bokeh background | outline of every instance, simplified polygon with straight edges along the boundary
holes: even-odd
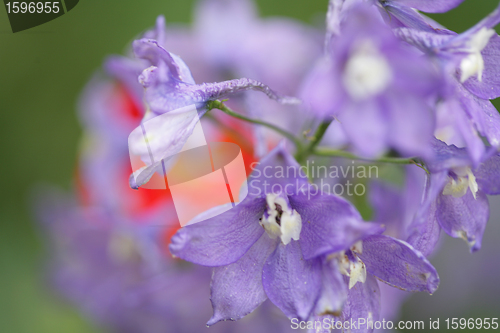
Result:
[[[88,320],[51,291],[44,280],[43,262],[44,256],[43,238],[32,213],[30,198],[34,188],[40,184],[49,183],[70,190],[81,132],[75,110],[76,102],[81,90],[94,71],[99,68],[106,55],[122,53],[129,42],[141,32],[153,25],[157,15],[163,14],[169,23],[190,24],[194,0],[99,0],[81,0],[77,7],[67,14],[46,24],[15,34],[11,32],[5,10],[0,8],[0,197],[0,332],[12,333],[101,332],[101,328]],[[446,237],[441,251],[432,260],[441,275],[441,286],[433,296],[420,294],[412,296],[403,309],[403,320],[427,320],[441,318],[441,328],[448,317],[469,318],[500,317],[500,201],[491,198],[492,216],[483,243],[483,249],[472,256],[463,241]],[[257,0],[262,16],[289,16],[318,27],[323,27],[327,0]],[[431,16],[448,28],[460,32],[475,24],[498,4],[498,0],[467,0],[459,7],[449,13]]]

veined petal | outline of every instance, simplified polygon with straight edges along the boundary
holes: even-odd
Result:
[[[344,304],[347,299],[347,295],[348,289],[345,283],[342,275],[339,270],[338,263],[336,260],[326,260],[322,266],[322,290],[314,311],[314,314],[318,316],[329,315],[333,315],[338,317],[341,313]]]
[[[382,235],[371,236],[363,240],[363,253],[357,254],[360,259],[365,263],[367,271],[387,283],[398,288],[409,291],[426,291],[432,294],[437,289],[439,282],[439,278],[436,270],[422,254],[407,243],[394,238]]]
[[[500,96],[500,37],[496,34],[490,38],[488,43],[481,53],[484,63],[484,70],[482,73],[482,79],[480,82],[476,76],[472,76],[463,83],[465,87],[475,95],[483,99],[494,99]]]
[[[477,182],[479,186],[480,190],[489,195],[496,195],[500,194],[500,155],[496,154],[491,157],[481,164],[479,168],[474,172]]]
[[[255,166],[251,174],[248,179],[249,193],[250,196],[264,196],[268,193],[272,193],[273,188],[284,192],[283,194],[288,196],[303,191],[307,190],[308,182],[307,177],[303,169],[285,148],[285,142],[283,141],[260,161]]]
[[[370,235],[380,233],[384,230],[379,224],[375,223],[364,222],[355,208],[346,200],[337,196],[323,193],[313,193],[310,190],[308,193],[291,196],[289,198],[291,206],[299,213],[302,218],[302,230],[299,242],[306,260],[319,256],[323,254],[335,252],[347,249],[360,240]]]
[[[409,236],[406,241],[425,256],[429,256],[434,250],[439,240],[440,232],[440,227],[437,221],[436,214],[436,199],[441,193],[448,179],[448,173],[445,171],[437,173],[433,173],[429,176],[427,176],[425,194],[422,202],[411,224],[408,228],[409,232]]]
[[[243,256],[248,250],[262,235],[264,231],[258,222],[266,209],[265,199],[259,198],[247,198],[237,206],[219,215],[201,222],[192,225],[188,225],[178,231],[172,238],[170,246],[170,250],[172,254],[185,260],[195,263],[207,266],[221,266],[230,264],[235,262]]]
[[[293,241],[286,246],[281,244],[277,247],[274,253],[269,256],[264,266],[262,282],[268,298],[290,318],[298,318],[301,320],[307,320],[313,310],[320,293],[321,287],[321,260],[317,259],[307,260],[303,257],[299,242]]]
[[[448,195],[439,195],[437,201],[437,219],[444,231],[453,237],[463,239],[469,244],[471,253],[480,249],[483,235],[489,216],[489,206],[487,197],[482,191],[478,191],[475,199],[470,191],[467,191],[465,195],[459,198]]]
[[[424,31],[435,32],[434,28],[425,20],[423,16],[409,7],[399,3],[395,1],[387,1],[380,10],[380,11],[386,22],[390,26],[394,28],[406,27],[418,30]]]
[[[174,79],[183,82],[194,84],[194,80],[188,67],[182,60],[181,58],[165,50],[156,40],[150,39],[140,39],[134,41],[133,46],[136,57],[147,60],[153,65],[158,66],[161,60],[166,64],[169,70],[169,75]]]
[[[349,322],[358,322],[358,319],[363,318],[369,322],[370,321],[374,322],[379,320],[380,316],[380,306],[381,302],[380,297],[380,290],[377,281],[374,276],[368,274],[365,283],[358,283],[348,291],[348,298],[344,306],[342,314],[342,322],[348,321]],[[369,333],[373,332],[373,327],[366,325],[360,325],[347,331],[351,333]]]
[[[430,52],[435,51],[444,44],[454,37],[455,33],[453,35],[447,34],[439,34],[435,32],[425,31],[403,27],[394,29],[394,33],[400,38],[410,44],[416,47],[424,52]]]
[[[267,299],[262,284],[262,272],[265,261],[270,253],[276,248],[277,241],[271,239],[266,235],[262,235],[258,241],[235,263],[225,266],[214,268],[211,285],[211,301],[214,313],[206,325],[210,326],[222,320],[238,320],[251,312]]]
[[[429,13],[443,13],[448,11],[456,7],[461,4],[465,0],[391,0],[391,2],[396,2],[409,7],[414,8],[421,11]]]

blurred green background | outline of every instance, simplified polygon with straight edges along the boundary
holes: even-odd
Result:
[[[52,293],[43,280],[43,247],[30,206],[30,192],[37,183],[51,183],[69,190],[81,132],[75,112],[75,104],[81,90],[94,71],[99,68],[106,54],[122,53],[128,43],[141,32],[153,25],[157,15],[164,14],[168,22],[190,22],[194,1],[136,0],[82,0],[71,12],[49,23],[15,34],[11,32],[5,9],[0,9],[0,138],[1,146],[0,251],[0,333],[95,332],[99,330],[75,310]],[[443,281],[440,289],[434,296],[416,295],[404,306],[404,319],[428,321],[429,316],[437,317],[435,311],[440,311],[441,325],[446,317],[500,317],[499,288],[488,284],[480,279],[470,280],[470,276],[490,274],[484,267],[475,265],[478,254],[470,255],[462,241],[448,239],[442,252],[434,260]],[[328,0],[258,0],[262,16],[289,16],[320,27],[323,23]],[[464,4],[447,14],[432,16],[442,24],[458,32],[463,31],[477,22],[499,3],[495,0],[466,0]],[[492,265],[498,265],[499,247],[492,246],[500,232],[495,220],[484,242],[484,252],[494,253]],[[460,283],[447,283],[458,279]],[[494,212],[498,218],[500,212]]]

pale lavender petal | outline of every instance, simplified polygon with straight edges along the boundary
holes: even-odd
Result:
[[[432,110],[424,100],[403,94],[399,94],[396,90],[393,94],[388,93],[386,100],[387,111],[390,112],[389,121],[389,138],[392,147],[394,147],[404,156],[419,156],[423,158],[432,154],[429,145],[423,145],[422,142],[428,142],[433,138],[434,126],[434,116]]]
[[[489,195],[496,195],[500,194],[500,155],[494,155],[480,165],[480,167],[476,170],[474,172],[475,177],[481,191],[482,191]]]
[[[350,103],[346,105],[342,113],[337,116],[348,138],[352,144],[354,152],[361,156],[369,158],[376,158],[384,154],[388,148],[387,144],[389,131],[394,129],[389,127],[389,120],[379,107],[375,101],[371,100],[363,103]]]
[[[262,272],[265,261],[269,254],[271,254],[276,247],[277,241],[270,238],[267,234],[263,234],[260,238],[239,260],[232,264],[214,268],[211,285],[211,301],[214,313],[206,325],[210,326],[222,320],[238,320],[251,312],[267,299],[262,284]]]
[[[438,173],[442,171],[448,171],[453,168],[458,167],[465,167],[471,165],[471,160],[467,153],[465,149],[457,147],[453,145],[448,145],[442,141],[435,139],[430,141],[434,154],[433,158],[425,161],[426,166],[431,173]]]
[[[391,0],[391,2],[397,2],[401,4],[424,12],[431,13],[443,13],[448,11],[456,7],[461,4],[465,0]]]
[[[478,131],[482,136],[486,137],[491,145],[496,147],[500,146],[500,114],[490,101],[478,98],[467,90],[462,85],[458,85],[458,95],[463,106],[474,123]]]
[[[293,241],[287,245],[280,244],[272,255],[269,256],[264,266],[262,282],[268,298],[290,318],[298,318],[302,320],[308,319],[315,305],[320,293],[321,287],[321,259],[304,260],[299,242]]]
[[[454,35],[444,34],[439,34],[435,32],[424,31],[403,27],[394,29],[394,33],[400,38],[410,44],[416,47],[425,52],[434,51],[441,46],[446,43],[454,37]]]
[[[304,102],[305,107],[321,118],[327,118],[329,115],[336,114],[339,108],[345,100],[345,96],[341,92],[343,88],[339,80],[335,79],[341,75],[326,57],[317,61],[317,62],[304,81],[300,95]]]
[[[421,252],[426,257],[432,254],[438,243],[441,229],[437,221],[436,214],[436,198],[441,192],[448,179],[448,173],[445,171],[428,176],[426,183],[425,196],[422,203],[417,212],[411,224],[408,228],[409,236],[406,241],[417,250]]]
[[[439,285],[439,278],[436,270],[431,264],[422,254],[407,243],[394,238],[382,235],[371,236],[363,240],[363,245],[362,254],[357,254],[366,266],[367,271],[388,284],[407,291],[426,291],[433,294]]]
[[[418,13],[411,8],[393,1],[387,1],[380,10],[380,11],[386,22],[390,26],[394,28],[406,27],[418,30],[425,31],[433,32],[434,28],[428,24],[424,18]]]
[[[189,138],[193,133],[200,119],[205,114],[206,109],[197,110],[193,107],[189,107],[174,113],[165,114],[151,118],[147,121],[141,124],[142,128],[138,128],[129,134],[128,143],[131,156],[140,156],[147,166],[133,172],[129,179],[129,184],[131,188],[136,189],[148,182],[156,171],[163,174],[170,162],[182,149]],[[146,145],[145,133],[149,138],[155,138],[154,142],[150,139]]]
[[[322,270],[322,288],[319,300],[318,299],[314,313],[319,316],[328,315],[333,315],[338,316],[340,315],[344,304],[347,299],[348,288],[344,281],[343,277],[339,270],[338,263],[336,260],[330,260],[323,263]]]
[[[332,38],[340,34],[340,30],[341,18],[342,8],[346,0],[329,0],[326,22],[326,31],[327,29],[325,40],[325,44],[327,48]]]
[[[254,198],[245,200],[235,207],[217,216],[195,224],[186,226],[179,230],[171,239],[170,250],[172,254],[185,260],[207,266],[218,266],[227,265],[235,262],[245,254],[248,250],[262,235],[264,231],[259,222],[266,208],[265,200],[260,198]]]
[[[368,274],[365,283],[357,283],[349,290],[347,302],[345,303],[341,319],[344,321],[354,322],[358,323],[358,319],[368,319],[374,322],[379,320],[380,316],[380,306],[381,302],[380,295],[380,291],[377,280],[370,274]],[[373,327],[371,330],[367,324],[360,326],[357,326],[349,331],[352,333],[369,333],[373,332]]]
[[[477,165],[483,157],[486,148],[482,138],[478,134],[473,122],[470,119],[459,100],[454,97],[451,97],[438,104],[436,111],[436,122],[437,124],[435,134],[437,138],[444,141],[449,145],[454,145],[458,147],[466,147],[470,157],[475,166]]]
[[[167,51],[161,46],[160,46],[156,40],[150,39],[141,39],[133,41],[134,52],[138,58],[148,60],[152,65],[157,66],[159,65],[160,61],[164,62],[167,66],[169,70],[169,74],[175,79],[187,83],[194,84],[194,80],[186,64],[177,56]]]
[[[273,91],[266,85],[256,80],[245,78],[242,78],[214,83],[205,83],[189,87],[186,88],[186,92],[192,93],[199,101],[215,100],[230,95],[241,92],[251,90],[263,92],[265,94],[271,99],[283,104],[301,104],[300,100],[294,97],[282,96]]]
[[[490,38],[487,46],[481,52],[484,62],[484,70],[482,76],[482,81],[478,81],[477,77],[473,76],[464,82],[464,86],[475,95],[483,99],[494,99],[500,96],[500,37],[496,34]]]
[[[328,253],[336,252],[347,249],[359,240],[373,234],[381,233],[383,229],[378,223],[364,222],[355,208],[346,200],[340,197],[323,193],[314,193],[310,190],[308,193],[289,196],[291,206],[301,215],[302,221],[302,229],[299,242],[300,242],[305,259],[310,259]]]
[[[306,191],[308,187],[308,182],[307,177],[304,171],[293,157],[286,150],[284,141],[283,141],[275,148],[258,163],[257,163],[248,179],[248,183],[249,189],[248,194],[251,196],[262,196],[273,191],[284,191],[288,196],[302,191]]]
[[[469,244],[471,253],[480,249],[483,235],[489,216],[489,207],[488,200],[485,194],[480,189],[476,194],[475,199],[469,189],[464,196],[457,198],[450,195],[440,195],[437,200],[437,219],[444,231],[453,237],[463,239]]]

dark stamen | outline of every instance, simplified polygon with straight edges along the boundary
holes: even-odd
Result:
[[[277,213],[278,211],[277,217],[276,215],[275,220],[278,225],[281,225],[281,217],[283,213],[283,211],[282,206],[276,203],[275,202],[275,206]]]

